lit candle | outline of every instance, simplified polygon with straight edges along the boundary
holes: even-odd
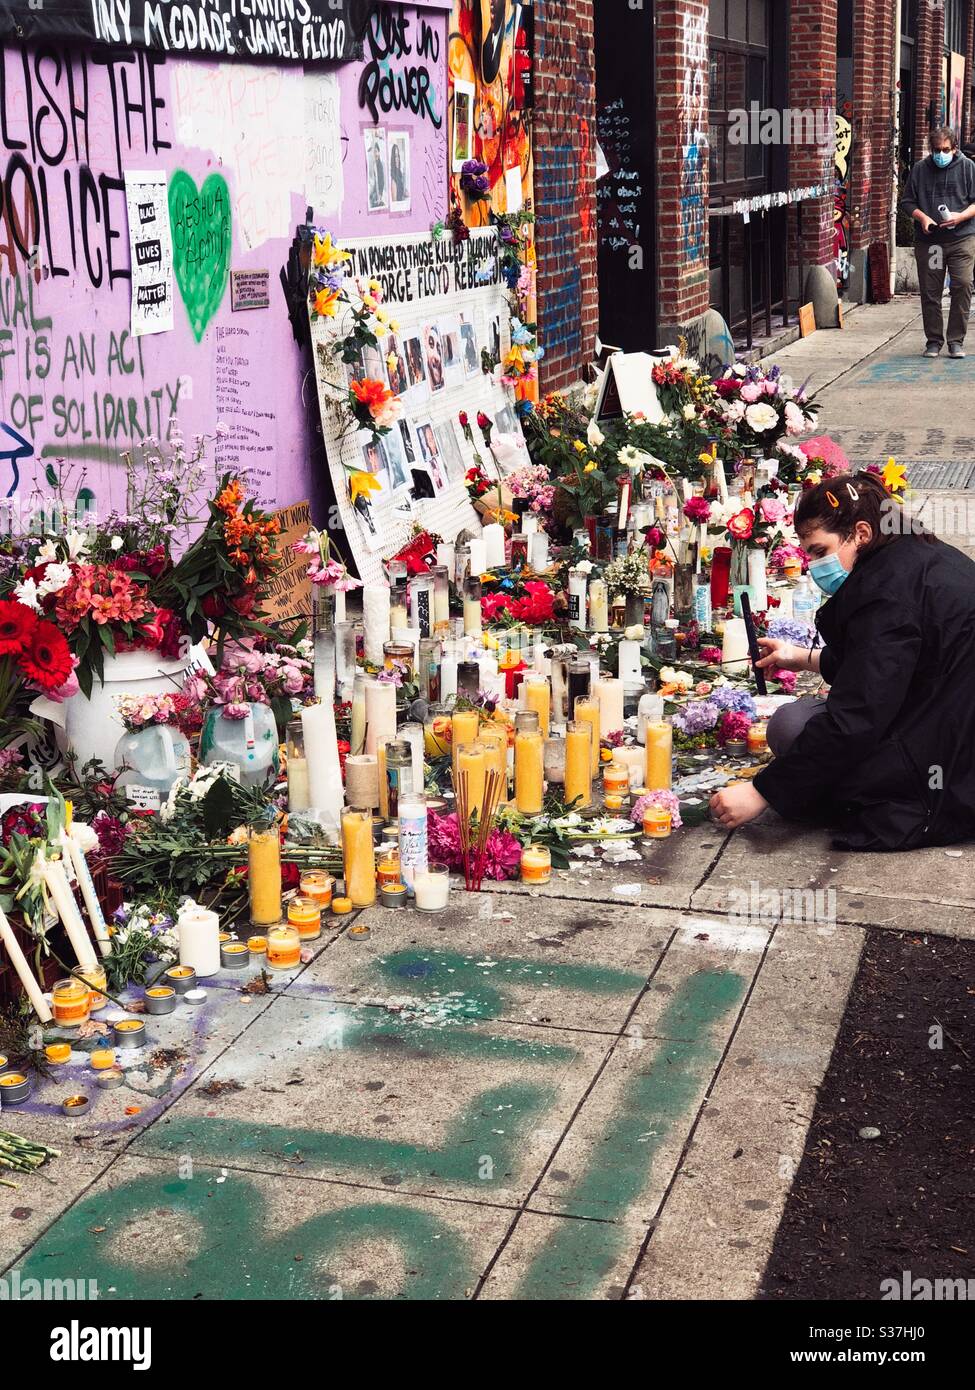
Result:
[[[526,676],[522,684],[522,702],[524,709],[537,711],[539,718],[539,724],[543,739],[549,736],[551,701],[551,693],[548,679],[543,676],[531,674]]]
[[[591,755],[593,728],[588,721],[576,720],[569,723],[566,728],[565,804],[570,806],[575,802],[573,809],[577,810],[590,806],[592,799],[592,759]]]
[[[522,852],[521,859],[521,878],[523,882],[534,884],[544,884],[549,882],[551,878],[551,855],[549,849],[545,846],[533,844],[525,847]]]
[[[585,699],[576,699],[574,710],[575,720],[588,723],[592,726],[591,766],[591,772],[593,776],[597,773],[600,759],[600,707],[595,698],[590,697]]]
[[[539,814],[542,810],[544,798],[544,742],[540,730],[537,712],[527,712],[517,715],[514,748],[515,799],[517,810],[524,814]]]
[[[624,683],[616,678],[606,677],[593,682],[593,695],[599,704],[600,718],[599,727],[600,737],[605,738],[623,728],[624,720]]]
[[[267,925],[281,920],[282,885],[280,855],[280,840],[277,827],[273,826],[265,829],[250,828],[248,844],[248,884],[251,922],[256,925]]]
[[[46,1001],[2,908],[0,906],[0,936],[12,964],[36,1014],[41,1023],[49,1023],[52,1018],[52,1012]]]
[[[646,769],[645,784],[648,790],[669,790],[672,785],[672,747],[673,731],[670,722],[661,720],[646,723]]]
[[[270,928],[267,934],[267,962],[270,968],[278,970],[287,970],[296,968],[301,962],[301,937],[295,925],[283,923]]]
[[[361,907],[373,906],[376,898],[376,879],[375,854],[372,830],[372,816],[369,810],[359,809],[347,809],[342,816],[342,842],[346,893],[354,906]]]
[[[456,762],[455,794],[460,795],[462,780],[466,774],[467,789],[466,800],[468,816],[472,821],[476,815],[480,819],[484,804],[487,766],[484,743],[477,742],[462,745],[458,748]]]

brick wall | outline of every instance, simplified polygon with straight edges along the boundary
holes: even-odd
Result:
[[[685,323],[704,313],[709,306],[707,93],[708,89],[708,0],[656,0],[657,179],[658,233],[658,313],[662,322]]]
[[[792,0],[790,15],[789,88],[788,104],[795,109],[827,110],[830,127],[835,117],[837,22],[837,0]],[[819,199],[802,204],[801,221],[802,257],[804,264],[829,265],[833,260],[833,199],[831,193]],[[832,188],[834,149],[831,142],[826,148],[812,143],[792,145],[789,154],[789,184],[794,187],[825,183]]]
[[[547,353],[539,369],[542,392],[561,390],[579,380],[584,366],[593,359],[598,322],[596,248],[595,153],[596,114],[592,0],[535,0],[535,90],[534,137],[536,240],[538,260],[538,316],[540,339]]]
[[[872,240],[889,239],[894,159],[894,91],[892,74],[895,14],[894,0],[857,0],[854,15],[853,156],[850,196],[851,222],[851,249],[866,248]]]
[[[967,143],[971,138],[972,130],[972,83],[971,78],[973,57],[975,57],[975,0],[968,0],[966,20],[965,52],[967,65],[964,89],[962,129],[959,133],[963,143]]]
[[[919,0],[917,8],[917,25],[915,55],[915,121],[914,142],[915,158],[920,159],[927,152],[927,139],[932,123],[938,119],[938,96],[941,82],[942,60],[944,37],[944,12],[942,8],[931,4],[926,0]]]

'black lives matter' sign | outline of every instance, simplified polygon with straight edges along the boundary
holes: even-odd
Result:
[[[362,48],[355,35],[361,33],[367,11],[365,0],[41,0],[0,0],[0,40],[89,44],[98,43],[127,48],[137,47],[175,55],[283,63],[345,63],[360,57]]]

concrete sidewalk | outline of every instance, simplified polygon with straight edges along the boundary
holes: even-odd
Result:
[[[357,942],[344,926],[323,938],[312,961],[295,974],[273,977],[271,994],[248,994],[229,972],[213,980],[206,1005],[149,1021],[151,1044],[118,1092],[98,1091],[82,1053],[0,1124],[60,1147],[51,1184],[31,1177],[17,1193],[0,1187],[0,1268],[19,1267],[22,1277],[95,1279],[102,1298],[700,1299],[754,1297],[778,1225],[868,928],[975,937],[975,852],[969,847],[879,857],[836,853],[822,834],[797,832],[771,815],[730,836],[709,825],[683,831],[614,871],[585,860],[541,890],[512,885],[469,898],[457,890],[449,914],[432,916],[374,908],[358,916],[372,934]],[[964,363],[915,363],[916,300],[856,313],[844,333],[818,334],[778,355],[793,375],[824,383],[822,430],[845,420],[852,439],[873,419],[916,445],[930,419],[967,421],[957,407],[937,405],[924,371],[969,370]],[[95,1097],[90,1117],[70,1123],[55,1103],[77,1089]]]

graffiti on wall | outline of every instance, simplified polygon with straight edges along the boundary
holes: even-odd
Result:
[[[76,461],[82,481],[106,508],[124,500],[121,456],[151,438],[166,439],[177,422],[184,436],[214,435],[218,419],[230,427],[211,455],[216,469],[249,468],[261,500],[275,507],[316,493],[309,472],[315,437],[300,395],[307,366],[293,332],[280,273],[287,268],[296,224],[326,215],[337,235],[425,230],[446,212],[447,9],[436,1],[422,9],[395,5],[394,55],[372,54],[334,71],[173,57],[134,45],[85,50],[45,40],[33,46],[5,46],[0,54],[0,495],[34,488],[50,458]],[[148,170],[165,181],[173,250],[174,314],[173,329],[136,340],[131,333],[131,275],[125,173]],[[362,131],[374,127],[373,112],[359,103],[363,80],[377,61],[367,87],[391,144],[411,159],[412,198],[376,211],[369,211]],[[268,306],[245,315],[234,312],[228,288],[230,272],[259,272],[275,287]]]
[[[679,61],[683,74],[679,106],[679,135],[681,151],[680,186],[680,238],[685,257],[691,264],[700,261],[706,252],[706,211],[705,182],[708,159],[707,119],[708,67],[707,8],[699,12],[689,11],[682,16]]]
[[[516,0],[455,0],[449,39],[448,68],[450,87],[450,149],[467,151],[486,165],[491,200],[472,204],[464,210],[469,225],[485,225],[490,210],[500,214],[518,210],[532,198],[532,150],[529,118],[526,107],[531,84],[525,81],[530,65],[527,24],[532,10]],[[472,109],[458,99],[458,83],[462,94],[473,88]],[[457,124],[470,120],[471,136],[469,144]]]
[[[837,113],[835,119],[836,135],[834,162],[833,239],[833,250],[838,286],[841,291],[848,285],[850,274],[850,237],[851,219],[849,199],[853,144],[853,127],[847,116]]]

